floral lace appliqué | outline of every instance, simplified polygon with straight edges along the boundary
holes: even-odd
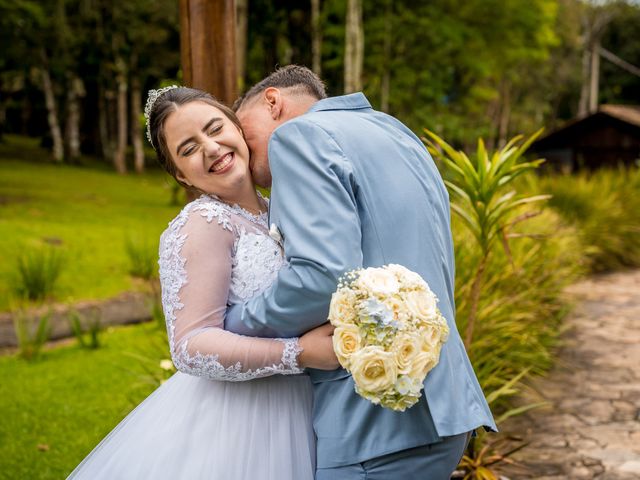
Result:
[[[270,286],[276,278],[278,270],[282,267],[284,261],[279,247],[274,240],[263,233],[252,233],[241,227],[235,246],[236,253],[233,259],[230,299],[234,304],[259,294]]]
[[[186,206],[170,224],[161,237],[159,265],[162,288],[162,301],[168,332],[170,348],[174,363],[179,370],[193,375],[202,376],[217,380],[242,381],[278,374],[297,374],[302,372],[297,363],[297,358],[301,350],[296,339],[279,339],[284,345],[281,363],[253,370],[244,371],[240,362],[226,368],[218,362],[218,356],[199,352],[192,356],[187,349],[188,341],[183,341],[176,349],[175,340],[175,330],[176,312],[184,307],[180,299],[180,290],[187,282],[186,261],[180,253],[188,235],[180,233],[189,218],[190,211],[197,212],[211,224],[215,218],[222,228],[234,233],[235,254],[233,260],[229,300],[233,303],[245,300],[259,293],[270,286],[284,262],[279,248],[266,232],[257,227],[254,231],[248,231],[245,227],[233,225],[232,215],[236,214],[265,230],[267,223],[267,214],[253,215],[237,206],[230,206],[211,196],[203,196]]]
[[[299,345],[298,338],[290,338],[286,339],[273,339],[283,342],[284,346],[281,363],[252,370],[244,370],[242,365],[239,361],[234,365],[225,368],[218,360],[218,355],[207,355],[197,352],[194,356],[187,351],[188,342],[183,342],[173,358],[177,368],[182,371],[192,375],[205,377],[213,380],[232,381],[245,381],[279,374],[283,375],[298,374],[304,371],[298,367],[297,359],[302,349]]]

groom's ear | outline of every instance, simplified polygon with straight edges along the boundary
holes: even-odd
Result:
[[[264,92],[264,98],[267,103],[269,110],[271,116],[273,120],[278,120],[281,114],[282,110],[282,104],[283,98],[281,92],[278,88],[272,87],[268,87]]]

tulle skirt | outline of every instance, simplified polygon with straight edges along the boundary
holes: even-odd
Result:
[[[315,467],[315,441],[311,420],[312,390],[309,378],[303,375],[291,376],[276,376],[244,382],[218,382],[177,372],[138,406],[96,447],[70,475],[69,479],[80,480],[177,479],[200,480],[313,480]]]

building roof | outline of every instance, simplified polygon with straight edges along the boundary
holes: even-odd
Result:
[[[572,119],[561,125],[535,141],[532,146],[533,150],[544,148],[554,145],[561,139],[574,135],[587,125],[592,125],[596,122],[600,121],[604,118],[611,118],[618,122],[629,125],[635,130],[640,129],[640,106],[632,105],[609,105],[605,104],[600,106],[597,112],[590,113],[586,115]]]
[[[640,106],[630,105],[600,105],[599,111],[615,118],[640,127]]]

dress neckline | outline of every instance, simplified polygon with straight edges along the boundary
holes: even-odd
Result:
[[[242,207],[236,203],[232,204],[224,201],[216,195],[212,194],[203,194],[203,197],[207,197],[227,207],[232,212],[250,221],[251,222],[262,226],[268,229],[268,215],[269,199],[263,196],[260,191],[256,190],[257,195],[263,202],[267,208],[267,210],[258,214],[255,214]]]

